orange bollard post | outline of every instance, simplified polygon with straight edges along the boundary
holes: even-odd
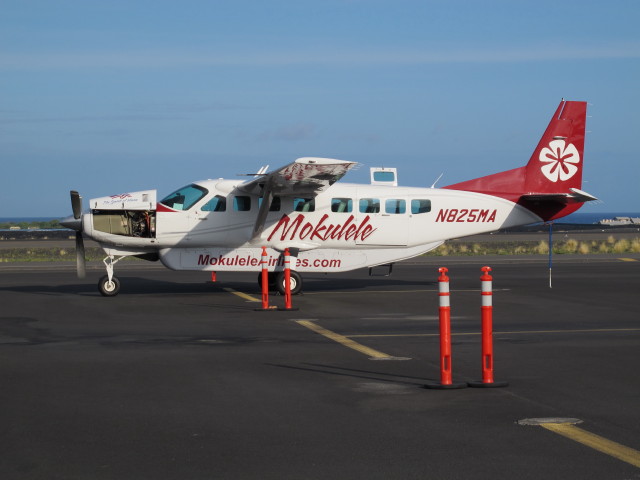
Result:
[[[261,275],[262,297],[262,309],[269,309],[269,302],[268,298],[269,292],[268,278],[267,261],[267,254],[266,247],[262,247],[261,265],[262,269]]]
[[[450,314],[450,300],[449,277],[445,274],[449,271],[445,266],[438,269],[440,274],[438,279],[439,285],[439,313],[440,335],[440,367],[441,379],[440,383],[426,383],[425,387],[431,389],[454,389],[467,387],[467,383],[456,383],[452,382],[451,341]]]
[[[274,310],[276,307],[269,306],[269,287],[267,261],[267,254],[266,247],[262,247],[262,254],[260,263],[261,265],[261,282],[262,300],[262,308],[255,310],[260,311]]]
[[[290,280],[290,252],[288,248],[285,248],[284,255],[284,271],[285,293],[285,307],[281,310],[297,310],[292,307],[292,300]]]
[[[483,274],[480,278],[481,282],[481,291],[482,301],[481,310],[482,346],[481,350],[482,366],[482,381],[478,382],[469,382],[469,386],[479,388],[502,387],[507,386],[508,382],[502,381],[498,382],[494,381],[493,370],[493,336],[492,315],[493,311],[492,300],[492,277],[489,273],[492,269],[488,265],[481,268]]]
[[[211,273],[211,282],[214,283],[217,281],[216,273],[217,272],[213,271]]]

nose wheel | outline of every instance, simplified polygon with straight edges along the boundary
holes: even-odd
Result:
[[[99,290],[102,295],[108,297],[116,296],[120,290],[120,281],[113,275],[114,271],[114,265],[120,260],[125,257],[124,255],[117,258],[112,255],[108,255],[103,261],[107,271],[107,275],[101,277],[98,283]]]
[[[99,290],[102,295],[107,297],[114,296],[118,294],[120,289],[120,282],[116,277],[112,277],[110,280],[108,275],[104,275],[106,276],[101,277],[98,283]]]

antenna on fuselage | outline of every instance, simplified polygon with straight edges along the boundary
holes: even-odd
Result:
[[[441,179],[444,174],[444,173],[445,172],[441,173],[439,177],[434,181],[430,188],[435,188],[436,183]]]
[[[269,165],[267,165],[262,167],[261,167],[258,172],[254,173],[242,174],[236,174],[239,176],[260,176],[265,175],[269,167]]]

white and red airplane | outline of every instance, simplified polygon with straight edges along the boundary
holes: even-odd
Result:
[[[522,167],[440,188],[397,187],[396,169],[371,168],[371,184],[336,183],[357,163],[325,158],[303,158],[269,173],[265,166],[248,181],[218,179],[194,182],[157,201],[155,189],[91,199],[88,210],[82,211],[81,198],[76,190],[71,192],[73,215],[61,221],[63,225],[76,230],[78,277],[85,276],[83,236],[93,239],[104,249],[107,274],[99,280],[99,291],[107,297],[119,293],[120,283],[114,275],[114,265],[124,257],[133,256],[161,262],[170,269],[208,271],[260,271],[262,247],[267,247],[269,279],[279,291],[284,292],[283,251],[288,247],[293,255],[290,286],[293,294],[301,290],[302,282],[299,272],[338,272],[389,264],[423,254],[441,245],[444,240],[560,218],[577,210],[585,202],[597,199],[581,190],[586,114],[586,103],[562,100],[528,163]]]

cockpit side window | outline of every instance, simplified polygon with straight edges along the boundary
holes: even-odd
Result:
[[[172,193],[159,202],[164,205],[175,210],[179,210],[184,211],[189,209],[207,194],[208,190],[203,187],[193,184],[191,184],[180,189]]]
[[[201,210],[204,211],[222,212],[226,211],[226,198],[217,194],[215,197],[214,197],[202,206]]]

